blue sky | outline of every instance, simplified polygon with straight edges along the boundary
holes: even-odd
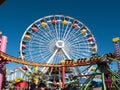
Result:
[[[98,48],[98,52],[100,55],[105,54],[109,52],[113,52],[114,50],[114,46],[112,42],[112,38],[118,36],[120,36],[120,1],[118,0],[6,0],[3,5],[0,6],[0,31],[2,31],[4,35],[8,37],[7,52],[9,54],[13,56],[19,56],[19,44],[22,36],[24,32],[29,25],[36,20],[45,16],[51,15],[54,14],[61,14],[73,17],[79,20],[85,24],[92,32],[97,42]]]

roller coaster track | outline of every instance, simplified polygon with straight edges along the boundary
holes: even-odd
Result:
[[[80,66],[84,66],[89,65],[96,64],[96,62],[91,62],[93,63],[89,62],[91,63],[87,62],[86,64],[82,64],[81,62],[81,64],[77,64],[77,63],[67,65],[63,64],[55,64],[43,63],[31,62],[27,60],[23,60],[19,58],[9,55],[1,51],[0,52],[0,58],[5,61],[9,61],[14,62],[20,64],[28,65],[33,66],[46,67],[71,67]]]

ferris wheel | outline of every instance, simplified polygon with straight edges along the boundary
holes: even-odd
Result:
[[[97,46],[96,41],[93,35],[86,25],[83,24],[83,23],[76,19],[68,16],[60,15],[51,15],[39,19],[32,23],[25,31],[21,39],[20,48],[20,54],[23,60],[28,60],[31,62],[43,63],[58,64],[62,61],[60,60],[75,60],[83,58],[89,58],[92,56],[96,55],[97,51]],[[45,67],[41,69],[43,70],[41,71],[45,72],[49,69]],[[87,62],[87,59],[86,60]]]

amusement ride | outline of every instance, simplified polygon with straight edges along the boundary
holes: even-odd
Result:
[[[97,44],[93,34],[87,26],[78,20],[74,18],[68,16],[60,15],[51,15],[39,19],[32,23],[25,31],[21,39],[20,46],[20,56],[16,57],[6,54],[7,37],[1,34],[0,39],[0,59],[1,57],[0,64],[0,90],[1,90],[3,81],[4,71],[5,64],[10,64],[10,62],[14,62],[19,64],[23,64],[25,66],[16,68],[13,71],[6,75],[10,77],[15,72],[19,71],[23,73],[23,75],[21,73],[21,79],[24,75],[28,78],[28,82],[32,81],[33,80],[36,86],[40,83],[41,75],[43,75],[45,80],[42,79],[42,82],[46,83],[47,86],[54,89],[63,89],[70,85],[72,86],[70,87],[75,87],[79,90],[90,90],[95,87],[97,87],[92,84],[94,78],[98,78],[102,81],[101,85],[102,89],[100,90],[120,90],[120,64],[119,59],[120,61],[119,44],[119,37],[113,38],[113,42],[115,47],[115,51],[104,55],[100,57],[97,51]],[[114,72],[109,66],[112,61],[118,61],[118,72]],[[84,82],[80,83],[84,78]],[[52,86],[49,85],[52,84]],[[19,89],[22,90],[24,89]],[[29,90],[31,89],[26,89]]]

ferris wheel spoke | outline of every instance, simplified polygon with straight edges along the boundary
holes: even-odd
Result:
[[[65,35],[64,39],[65,41],[68,36],[72,28],[72,25],[71,25],[68,30],[68,31]]]
[[[40,54],[40,55],[43,60],[43,61],[47,62],[47,61],[52,54],[47,54],[47,52],[44,56],[44,54]]]
[[[88,48],[89,49],[93,47],[91,46],[87,43],[83,44],[83,45],[75,43],[70,43],[72,44],[68,44],[66,45],[71,47],[69,48],[72,48],[76,50],[79,49],[83,49],[81,48],[86,49]]]
[[[80,55],[82,55],[87,58],[92,56],[90,55],[92,54],[87,53],[83,53]]]
[[[86,37],[83,36],[82,38],[78,37],[74,38],[70,37],[72,38],[68,40],[65,40],[72,43],[76,43],[74,42],[78,43],[82,43],[88,40],[84,38]],[[82,39],[83,39],[83,40],[82,41]]]
[[[69,22],[70,18],[68,21],[68,23],[64,31],[63,38],[64,39],[68,29],[70,24],[70,20]]]
[[[49,45],[49,43],[51,41],[40,40],[38,41],[34,40],[34,41],[29,44],[31,44],[35,47],[41,48],[48,47],[45,45]]]
[[[72,22],[71,25],[66,35],[65,36],[65,40],[70,37],[68,36],[72,33],[73,35],[73,32],[76,33],[76,31],[79,31],[80,29],[81,28],[77,27],[78,30],[76,30],[76,28],[73,29],[72,26]]]
[[[87,46],[79,46],[77,47],[78,46],[74,47],[71,47],[77,50],[79,48],[80,50],[85,49],[91,49],[93,47]]]
[[[29,52],[31,52],[33,54],[39,53],[37,51],[38,50],[29,50]],[[41,52],[40,53],[47,53],[47,51],[45,50]]]
[[[32,61],[34,61],[35,59],[37,63],[38,62],[42,63],[46,60],[44,58],[41,60],[37,57],[42,57],[44,56],[40,55],[32,54],[37,56],[33,57],[32,56]],[[28,56],[28,58],[29,58],[29,57]],[[37,60],[36,60],[36,59],[37,59]]]
[[[87,45],[86,47],[84,46],[82,50],[82,46],[80,50],[79,48],[81,47],[76,48],[78,47],[77,46],[71,47],[69,47],[73,49],[69,51],[73,52],[71,51],[74,50],[73,54],[70,55],[76,55],[78,53],[78,57],[80,53],[79,52],[88,53],[92,53],[92,52],[88,47]],[[68,45],[67,44],[67,46],[68,46]],[[65,47],[65,49],[66,49],[66,48]],[[86,48],[86,49],[85,50],[85,48]]]
[[[33,49],[31,51],[33,51],[34,52],[38,50],[48,51],[43,49],[47,49],[47,47],[44,46],[38,47],[38,46],[31,46],[29,48]],[[24,51],[28,51],[28,50],[24,50]],[[42,44],[39,44],[42,45]],[[29,51],[30,51],[30,50]]]
[[[91,55],[87,53],[88,54],[85,53],[83,53],[81,54],[88,58],[88,57],[92,56]]]
[[[50,41],[52,39],[49,33],[49,31],[47,32],[48,31],[44,32],[46,31],[42,32],[41,35],[40,33],[38,37],[44,37],[42,38],[46,39],[47,42],[47,40]]]
[[[56,30],[52,24],[51,21],[50,21],[48,26],[49,26],[49,30],[53,30],[54,32],[55,33]],[[56,34],[53,34],[53,32],[51,33],[52,34],[51,36],[54,35],[54,38],[59,38],[57,37],[57,33]],[[50,18],[49,18],[50,19]],[[50,26],[49,25],[50,25]],[[51,27],[51,28],[50,28]]]
[[[63,26],[61,21],[60,25],[61,23],[61,27],[60,36],[60,40],[64,39],[63,38],[64,30],[64,24]]]
[[[72,58],[78,59],[85,58],[82,54],[74,54],[76,55],[71,54]]]
[[[33,59],[34,61],[34,59],[38,62],[45,63],[43,62],[47,62],[48,58],[49,60],[50,54],[42,55],[44,54],[41,55],[40,54],[36,55]],[[44,59],[41,60],[37,57],[42,57]]]
[[[52,23],[52,26],[54,30],[54,34],[56,39],[58,40],[59,38],[59,31],[58,26],[59,20],[56,21],[58,22],[53,25]]]
[[[68,34],[70,35],[64,40],[68,41],[69,41],[69,40],[74,38],[74,39],[78,37],[80,38],[82,35],[83,34],[79,33],[79,30],[76,30],[75,29],[71,30],[72,31]],[[73,33],[74,32],[76,33]]]
[[[55,32],[51,32],[54,30],[50,30],[50,28],[47,29],[46,27],[46,34],[48,34],[49,37],[51,41],[53,38],[56,38],[55,34],[53,33]],[[48,30],[50,32],[48,33],[47,32]]]
[[[49,29],[51,28],[45,28],[44,26],[44,28],[40,26],[40,31],[42,32],[38,32],[40,37],[43,37],[49,40],[53,39],[54,35],[54,34],[49,32],[53,31]],[[42,28],[43,28],[43,29],[42,30]]]
[[[80,54],[76,52],[73,53],[77,56],[77,57],[81,55],[83,59],[84,58],[86,57],[86,58],[90,56],[89,54],[83,53]]]
[[[37,39],[33,39],[33,41],[29,43],[34,45],[37,46],[38,45],[39,46],[41,44],[48,43],[48,40],[40,39],[41,40]],[[37,36],[37,38],[38,38],[38,37]]]
[[[65,40],[68,41],[75,41],[79,42],[83,39],[86,38],[86,35],[83,36],[82,34],[79,34],[75,35],[71,35],[69,36],[73,36]]]
[[[83,43],[84,43],[85,47],[86,46],[90,45],[89,46],[91,45],[85,40],[78,41],[74,40],[76,41],[71,41],[70,45],[75,46],[84,46],[82,45],[80,44]]]
[[[77,48],[76,51],[74,51],[75,54],[78,53],[78,56],[80,51],[86,53],[92,53],[92,51],[90,50],[82,50],[82,49],[78,51],[77,52]]]
[[[82,38],[77,37],[75,38],[73,40],[73,38],[69,41],[73,41],[77,43],[82,43],[87,42],[88,44],[88,41],[86,37],[82,37]]]
[[[55,27],[56,37],[57,40],[59,40],[58,36],[59,37],[57,30],[58,30],[56,22],[54,26]],[[58,19],[58,21],[59,21],[59,20]]]
[[[39,50],[39,49],[35,48],[37,49],[30,49],[25,52],[30,52],[34,54],[39,52],[36,51]],[[45,50],[42,50],[41,53],[47,53],[49,51]],[[40,50],[41,50],[42,49],[40,49]]]
[[[79,29],[78,30],[76,30],[76,32],[74,34],[73,33],[70,33],[71,36],[74,35],[76,36],[71,38],[71,37],[69,37],[66,40],[69,40],[69,39],[76,39],[78,36],[80,40],[88,35],[88,32],[84,35],[80,33],[80,30]],[[89,32],[89,34],[92,34]],[[74,31],[75,31],[75,30]],[[72,34],[72,35],[71,34]]]
[[[45,51],[49,51],[44,49],[46,49],[46,47],[38,47],[40,48],[36,47],[29,47],[30,49],[23,50],[26,52],[37,52],[37,50],[41,50],[47,52]]]
[[[61,31],[60,33],[61,29],[60,23],[61,23],[59,20],[58,25],[58,38],[60,41],[60,35]],[[60,21],[60,16],[59,19]]]
[[[38,35],[36,35],[32,34],[32,35],[36,41],[37,39],[38,42],[41,41],[47,42],[51,39],[44,36],[46,35],[42,34],[39,34],[38,32]]]

